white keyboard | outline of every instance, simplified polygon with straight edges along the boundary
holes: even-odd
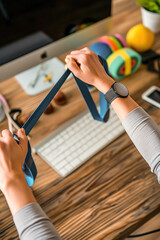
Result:
[[[110,115],[109,119],[107,123],[102,123],[98,121],[93,120],[92,116],[88,110],[81,113],[71,120],[66,124],[59,129],[54,132],[49,136],[33,147],[33,151],[38,154],[53,168],[63,177],[65,177],[71,173],[103,148],[114,140],[124,132],[124,128],[123,128],[119,119],[111,107],[110,109]]]

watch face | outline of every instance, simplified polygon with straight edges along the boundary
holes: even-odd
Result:
[[[118,83],[116,82],[114,85],[114,89],[116,93],[122,97],[127,97],[129,93],[128,89],[123,85],[124,84]]]

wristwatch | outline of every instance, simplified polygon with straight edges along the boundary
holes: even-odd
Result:
[[[111,104],[111,102],[117,98],[126,98],[129,94],[129,92],[126,86],[125,87],[122,83],[116,82],[111,86],[111,87],[109,91],[105,94],[105,98],[107,101],[107,102]]]

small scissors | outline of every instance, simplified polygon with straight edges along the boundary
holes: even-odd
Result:
[[[38,69],[37,74],[33,82],[31,83],[30,84],[31,87],[34,88],[39,80],[41,76],[45,76],[45,79],[43,80],[44,82],[49,81],[53,80],[52,79],[52,77],[53,73],[51,71],[48,75],[45,71],[45,70],[47,66],[46,64],[42,63],[40,66],[39,71]]]

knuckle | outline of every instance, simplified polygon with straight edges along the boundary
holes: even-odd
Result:
[[[93,58],[98,57],[96,53],[94,51],[90,50],[90,56]]]
[[[69,53],[71,54],[75,54],[76,51],[74,50]]]
[[[84,50],[88,51],[90,49],[88,47],[84,47]]]
[[[89,47],[88,49],[88,53],[93,54],[94,53]]]
[[[88,55],[87,54],[83,54],[82,56],[81,54],[81,60],[84,64],[85,63],[88,61]]]

